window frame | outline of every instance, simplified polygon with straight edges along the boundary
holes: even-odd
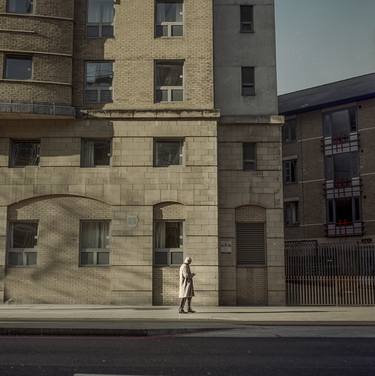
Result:
[[[162,168],[167,168],[173,166],[184,166],[185,158],[185,139],[183,138],[154,138],[153,141],[153,167]],[[167,165],[159,164],[157,162],[158,158],[157,157],[157,144],[161,142],[170,143],[179,143],[180,147],[179,164],[165,164]]]
[[[350,112],[353,111],[354,113],[355,126],[355,130],[351,130],[352,124],[350,124],[350,128],[349,131],[346,136],[348,136],[353,133],[357,133],[359,124],[358,123],[358,107],[356,106],[350,106],[348,107],[338,108],[334,109],[330,109],[326,111],[322,111],[323,136],[325,138],[335,138],[333,135],[333,126],[332,121],[331,119],[331,124],[329,125],[329,129],[327,129],[326,120],[327,117],[330,117],[332,120],[332,115],[335,113],[339,112],[348,111],[349,113],[349,117],[351,116]]]
[[[292,201],[285,201],[284,204],[284,222],[286,227],[290,227],[299,226],[300,222],[299,207],[299,202],[298,200],[294,200]],[[289,223],[288,218],[288,206],[291,206],[292,204],[293,206],[295,221]]]
[[[112,1],[113,13],[112,22],[110,23],[106,23],[102,21],[98,23],[90,23],[88,17],[89,19],[89,5],[91,0],[87,0],[86,9],[86,37],[89,39],[110,39],[115,37],[114,29],[115,21],[115,1],[113,0],[108,0],[108,2]],[[98,36],[90,36],[88,31],[89,27],[94,27],[92,26],[97,26],[98,28]],[[107,36],[103,35],[103,26],[111,26],[112,28],[112,34],[111,36]],[[103,16],[101,11],[101,18]]]
[[[111,225],[111,220],[107,219],[80,219],[79,230],[79,250],[78,263],[79,267],[108,267],[112,266],[112,248]],[[108,232],[107,236],[108,244],[107,248],[82,248],[82,228],[83,223],[94,223],[92,222],[99,223],[105,223],[108,227],[107,226]],[[81,253],[94,253],[94,264],[83,264],[81,261]],[[98,258],[98,253],[108,253],[108,264],[97,264]]]
[[[254,21],[254,5],[250,5],[242,4],[244,5],[240,5],[240,33],[245,33],[245,34],[249,33],[253,33],[255,32]],[[250,8],[251,10],[251,21],[243,21],[242,16],[242,10],[246,8]],[[246,25],[250,25],[250,30],[246,30]]]
[[[83,63],[85,64],[84,73],[84,103],[87,105],[101,105],[111,103],[113,103],[114,92],[113,88],[114,72],[114,61],[112,60],[87,60]],[[111,63],[112,65],[112,80],[111,85],[107,88],[104,87],[104,85],[102,89],[99,85],[94,85],[94,88],[89,88],[87,85],[87,65],[91,63],[98,63],[96,64],[105,63]],[[86,93],[88,91],[95,91],[97,92],[97,96],[99,100],[95,102],[88,101]],[[109,101],[102,101],[101,99],[102,97],[101,92],[104,91],[110,91],[111,93],[111,100]]]
[[[253,66],[241,66],[241,96],[244,97],[252,97],[256,96],[255,77],[255,67]],[[244,73],[248,68],[251,72],[252,80],[252,82],[245,82],[244,79]],[[251,94],[247,94],[246,91],[247,89],[251,89]]]
[[[296,116],[291,118],[287,118],[285,119],[285,123],[283,127],[283,143],[286,144],[292,144],[297,142],[297,120]],[[293,133],[292,128],[290,125],[292,122],[294,129]],[[292,137],[294,132],[294,137],[295,138]]]
[[[257,171],[257,143],[253,142],[243,142],[242,145],[242,170],[245,171]],[[245,159],[245,149],[247,146],[251,146],[253,147],[254,159]],[[246,163],[251,163],[253,164],[253,168],[246,168]]]
[[[11,54],[4,54],[3,65],[3,79],[7,80],[18,81],[31,81],[33,80],[34,68],[34,62],[33,55],[21,54],[15,54],[9,53]],[[7,73],[8,59],[30,60],[31,62],[31,68],[30,77],[28,78],[11,78],[7,77]]]
[[[154,34],[155,38],[183,38],[185,33],[185,4],[184,0],[155,0],[154,2],[155,10],[155,14],[154,23],[155,27]],[[157,7],[158,3],[181,3],[182,5],[182,21],[180,22],[176,21],[174,22],[164,21],[160,24],[158,24],[157,19]],[[158,26],[167,26],[167,31],[168,29],[167,35],[158,35],[157,30]],[[182,26],[182,35],[173,35],[173,26]]]
[[[294,184],[298,183],[298,159],[296,158],[290,158],[292,159],[287,159],[283,160],[283,178],[284,184]],[[287,180],[287,176],[286,171],[287,169],[286,164],[288,164],[289,163],[294,163],[294,169],[295,180]]]
[[[35,167],[39,167],[40,165],[41,151],[41,139],[37,140],[24,139],[26,140],[20,139],[11,139],[10,142],[9,148],[9,152],[8,167],[11,168],[16,168]],[[14,145],[19,143],[30,144],[34,144],[34,143],[38,145],[37,164],[16,165],[15,166],[14,159]]]
[[[153,225],[154,231],[153,257],[153,265],[159,267],[176,267],[181,265],[180,263],[176,264],[172,264],[172,253],[182,253],[182,261],[184,258],[185,232],[185,220],[181,219],[167,219],[165,220],[155,220]],[[162,223],[164,224],[169,222],[178,223],[181,225],[182,236],[180,233],[180,238],[182,247],[178,248],[156,248],[157,232],[157,223]],[[167,264],[160,264],[156,263],[156,253],[167,253]]]
[[[29,12],[23,13],[25,12],[11,12],[9,9],[9,4],[10,0],[6,0],[6,13],[13,14],[27,15],[31,15],[34,14],[35,5],[34,4],[36,0],[30,0],[31,4],[31,11]]]
[[[178,59],[176,60],[154,60],[154,103],[158,104],[179,103],[184,102],[185,98],[185,60]],[[157,70],[158,64],[163,65],[182,65],[182,86],[157,86]],[[182,99],[177,101],[173,99],[173,90],[178,90],[182,91]],[[159,101],[158,98],[157,91],[167,91],[167,95],[168,99]]]
[[[352,219],[351,223],[343,224],[341,225],[346,225],[350,226],[356,223],[362,223],[362,214],[361,199],[357,195],[353,197],[332,198],[326,199],[326,218],[327,224],[332,225],[340,226],[337,219],[337,205],[336,200],[351,200]],[[330,217],[332,213],[332,218]]]
[[[38,249],[39,227],[39,220],[9,220],[7,228],[8,228],[7,245],[6,266],[12,268],[24,268],[37,267],[38,263]],[[36,234],[33,238],[37,241],[33,248],[12,248],[14,232],[14,224],[36,224]],[[19,264],[14,265],[9,262],[9,256],[11,253],[22,254],[22,265],[17,265]],[[35,264],[27,264],[27,255],[31,253],[35,254],[36,260]]]
[[[113,139],[111,138],[81,138],[81,142],[80,163],[80,167],[83,168],[92,168],[109,167],[112,165],[113,149]],[[85,159],[84,156],[84,146],[88,141],[95,142],[95,141],[99,142],[103,142],[107,141],[109,144],[109,153],[107,153],[109,158],[109,163],[105,165],[96,165],[94,162],[94,165],[86,165],[83,163]]]

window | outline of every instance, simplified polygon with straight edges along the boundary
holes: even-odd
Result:
[[[111,140],[107,139],[83,139],[81,145],[81,167],[109,166],[111,157]]]
[[[297,181],[297,160],[295,159],[291,159],[289,160],[285,160],[283,161],[284,183],[296,183]]]
[[[283,128],[283,141],[286,143],[291,143],[296,141],[296,130],[297,122],[295,118],[291,119],[287,119]]]
[[[292,202],[285,202],[284,205],[284,216],[285,224],[286,226],[290,226],[297,225],[299,222],[299,214],[298,209],[299,205],[298,201],[294,201]]]
[[[31,266],[37,264],[37,243],[38,223],[34,222],[12,222],[9,226],[9,236],[8,259],[8,266]]]
[[[81,221],[80,236],[80,265],[83,266],[106,265],[110,265],[109,232],[109,221]]]
[[[12,13],[25,14],[32,13],[33,9],[33,1],[31,0],[7,0],[7,11],[8,13]]]
[[[36,141],[14,140],[11,144],[11,151],[10,162],[9,166],[13,167],[38,166],[40,159],[40,141]]]
[[[242,96],[254,96],[255,94],[255,71],[254,67],[242,67],[242,75],[241,79],[242,85]]]
[[[327,203],[327,207],[328,223],[333,223],[339,226],[346,226],[351,225],[355,222],[359,222],[361,220],[360,207],[360,197],[351,197],[349,198],[329,199]]]
[[[114,9],[114,0],[88,0],[87,21],[87,36],[92,38],[103,37],[113,37],[114,31],[113,27]]]
[[[160,62],[161,61],[155,63],[155,75],[156,85],[155,102],[168,102],[183,101],[183,65],[184,65],[182,61],[174,61],[166,62],[168,61]]]
[[[351,180],[351,179],[359,176],[359,169],[358,152],[352,152],[348,153],[341,153],[326,157],[326,180],[333,180],[336,182],[343,182]]]
[[[85,97],[85,101],[88,103],[107,103],[112,102],[112,94],[113,66],[113,62],[106,62],[86,62],[86,74]]]
[[[183,162],[183,140],[154,140],[154,166],[159,167],[165,167],[173,165],[181,165]]]
[[[32,78],[32,56],[26,56],[8,55],[5,59],[5,64],[4,77],[5,79],[28,80]]]
[[[324,137],[340,138],[344,138],[348,137],[351,132],[357,132],[357,114],[355,108],[350,108],[323,114],[324,132]]]
[[[183,35],[183,1],[173,0],[156,0],[156,37],[174,37]]]
[[[254,143],[243,143],[243,170],[246,171],[255,171],[256,169],[256,144]]]
[[[183,221],[155,221],[155,250],[154,261],[155,265],[181,265],[183,262]]]
[[[240,6],[240,32],[243,33],[249,33],[254,32],[253,11],[253,6]]]
[[[265,265],[265,229],[264,223],[236,223],[236,230],[237,252],[237,265]]]

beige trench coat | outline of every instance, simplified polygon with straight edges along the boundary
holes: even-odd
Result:
[[[193,276],[190,270],[190,268],[189,264],[185,263],[181,265],[179,275],[180,279],[179,298],[189,298],[194,296]]]

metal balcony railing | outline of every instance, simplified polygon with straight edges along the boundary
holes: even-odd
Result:
[[[360,177],[356,177],[351,179],[345,179],[327,180],[325,183],[325,190],[327,199],[341,198],[354,197],[359,197],[361,194],[361,188],[362,186]]]
[[[339,153],[358,151],[359,147],[359,135],[356,131],[345,136],[337,137],[327,137],[323,138],[322,143],[323,150],[325,155],[327,156]]]
[[[0,102],[0,113],[13,114],[11,113],[18,114],[23,113],[46,116],[53,116],[74,118],[76,115],[75,108],[71,106],[54,104],[55,103],[33,103],[11,102]]]
[[[364,227],[362,222],[352,222],[348,220],[341,220],[336,223],[331,224],[327,224],[327,235],[328,237],[351,236],[359,236],[363,234],[363,227]]]

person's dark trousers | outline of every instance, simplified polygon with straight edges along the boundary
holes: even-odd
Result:
[[[179,312],[183,312],[184,310],[184,308],[187,298],[182,298],[180,304],[179,308]]]

